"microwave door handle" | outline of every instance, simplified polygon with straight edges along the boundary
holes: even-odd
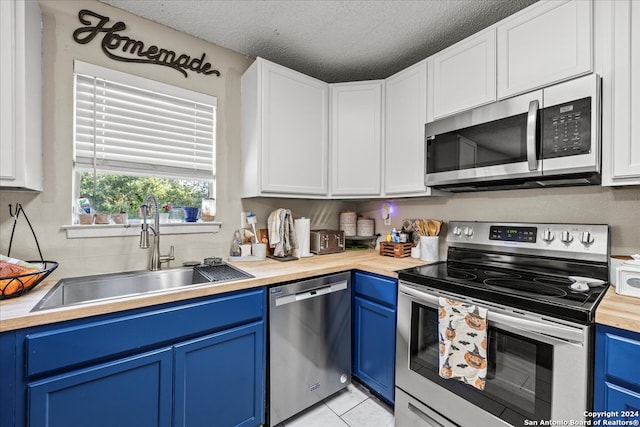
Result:
[[[529,103],[529,109],[527,117],[527,126],[526,143],[528,167],[531,172],[537,170],[538,164],[536,149],[537,119],[538,119],[539,100],[535,99]]]

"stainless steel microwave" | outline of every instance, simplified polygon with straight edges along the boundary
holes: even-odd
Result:
[[[593,74],[522,95],[500,101],[425,124],[426,153],[425,168],[425,185],[454,192],[481,190],[595,184],[600,183],[601,162],[600,157],[601,91],[600,78]]]

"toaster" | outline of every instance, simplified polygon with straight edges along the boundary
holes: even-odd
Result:
[[[310,231],[310,252],[317,254],[325,254],[341,252],[345,250],[345,246],[344,231],[338,230],[319,229]]]

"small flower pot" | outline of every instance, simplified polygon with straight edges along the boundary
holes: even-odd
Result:
[[[89,214],[83,213],[85,214],[80,214],[78,215],[79,219],[79,224],[84,225],[89,225],[93,224],[94,220],[94,216],[93,214]]]
[[[128,214],[126,213],[116,213],[111,215],[111,218],[115,224],[127,224],[128,222]]]
[[[107,214],[101,213],[97,213],[99,214],[95,214],[95,224],[109,224],[109,215]]]

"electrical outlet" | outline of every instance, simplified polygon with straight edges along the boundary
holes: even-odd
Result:
[[[241,211],[241,216],[240,220],[241,220],[240,224],[240,228],[248,228],[249,226],[249,225],[246,218],[248,213],[243,211],[242,213]]]
[[[382,207],[381,214],[385,226],[387,226],[391,225],[392,208],[390,203],[386,202],[384,202]]]

